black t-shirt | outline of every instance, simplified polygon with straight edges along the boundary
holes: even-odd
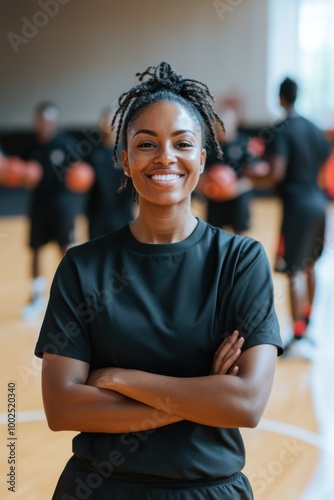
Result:
[[[115,366],[136,369],[169,376],[192,377],[209,375],[215,351],[221,342],[237,327],[246,339],[244,349],[267,343],[276,345],[281,353],[281,342],[278,323],[273,304],[273,291],[270,267],[262,245],[251,238],[233,235],[199,220],[196,228],[186,240],[170,244],[144,244],[134,238],[128,225],[116,232],[70,249],[60,264],[52,284],[50,300],[35,351],[40,358],[44,352],[51,352],[85,361],[95,368]],[[143,433],[111,434],[81,433],[73,439],[73,450],[79,455],[98,462],[106,460],[113,452],[124,458],[114,472],[146,474],[177,479],[216,478],[233,475],[244,467],[244,446],[238,429],[223,429],[184,421]]]
[[[297,114],[291,114],[284,120],[275,126],[273,132],[273,137],[266,143],[266,154],[282,156],[287,159],[287,165],[285,178],[278,187],[279,191],[282,195],[297,195],[313,191],[319,189],[317,179],[321,166],[330,154],[330,146],[324,135],[324,133],[308,120]]]
[[[40,182],[32,193],[32,210],[42,210],[51,206],[65,203],[70,207],[72,203],[78,201],[78,195],[70,191],[66,186],[64,180],[65,173],[69,165],[74,162],[80,160],[80,156],[77,150],[77,142],[70,134],[60,133],[47,143],[40,143],[34,138],[22,155],[25,160],[34,160],[40,163],[43,169],[43,176]]]
[[[131,188],[127,188],[124,192],[120,193],[117,192],[124,174],[123,169],[114,167],[113,156],[113,148],[109,148],[105,146],[101,145],[96,147],[90,156],[87,160],[94,168],[96,177],[94,185],[89,194],[88,209],[88,216],[99,216],[107,218],[105,219],[114,218],[121,223],[120,226],[122,226],[132,218],[131,203],[132,194],[131,193]]]

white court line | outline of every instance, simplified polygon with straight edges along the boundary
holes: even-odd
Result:
[[[324,448],[323,441],[320,435],[301,427],[279,421],[267,419],[262,419],[257,427],[257,429],[263,430],[275,433],[281,434],[295,438],[312,445],[318,448],[322,449]]]
[[[22,411],[17,413],[16,416],[16,422],[19,423],[26,422],[45,421],[46,419],[45,414],[43,410],[34,410],[32,411]],[[7,424],[8,420],[8,415],[6,414],[0,414],[0,425],[3,425]]]

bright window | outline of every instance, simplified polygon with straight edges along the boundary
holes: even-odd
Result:
[[[300,88],[300,93],[298,101],[298,111],[311,119],[323,128],[334,128],[334,0],[299,0],[298,47],[298,68]]]

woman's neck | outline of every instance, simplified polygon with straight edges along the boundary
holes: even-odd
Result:
[[[198,222],[191,212],[190,207],[190,203],[186,206],[173,205],[171,206],[149,206],[144,202],[140,202],[139,209],[139,213],[136,219],[131,223],[130,228],[133,235],[137,240],[143,243],[160,244],[174,243],[185,240],[194,230]]]

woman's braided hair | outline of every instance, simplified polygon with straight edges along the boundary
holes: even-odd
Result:
[[[111,122],[114,129],[116,121],[117,125],[114,153],[115,166],[119,165],[118,147],[122,139],[123,147],[127,148],[127,131],[129,126],[138,115],[140,110],[156,102],[176,102],[185,107],[199,123],[201,127],[205,144],[210,138],[217,153],[218,158],[222,158],[222,150],[218,139],[218,135],[224,134],[225,130],[223,122],[214,109],[212,103],[214,99],[207,86],[203,83],[196,80],[184,78],[174,70],[168,62],[164,61],[156,66],[150,66],[142,73],[137,73],[140,83],[121,95],[118,100],[118,107]],[[125,190],[129,177],[123,176],[119,191]],[[135,190],[133,190],[134,199],[138,198]]]

